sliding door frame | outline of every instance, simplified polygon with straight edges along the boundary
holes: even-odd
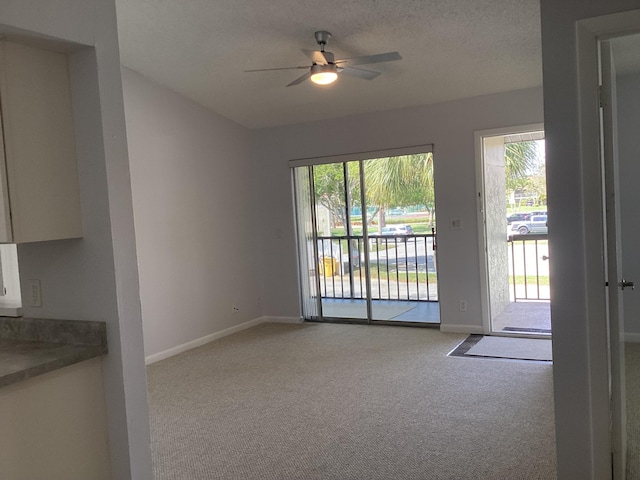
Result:
[[[292,187],[294,206],[294,218],[296,235],[300,236],[298,212],[298,189],[295,172],[298,167],[310,167],[310,178],[313,179],[313,166],[336,163],[344,164],[344,173],[345,191],[348,211],[350,200],[348,196],[346,163],[355,161],[359,162],[360,199],[362,207],[363,240],[365,272],[366,298],[366,318],[361,319],[355,318],[346,320],[336,319],[346,323],[386,324],[401,325],[415,323],[380,320],[373,320],[369,258],[369,237],[367,225],[368,220],[367,216],[366,189],[364,171],[364,162],[371,159],[429,153],[434,154],[434,144],[422,144],[388,149],[357,152],[326,156],[302,158],[290,160],[288,164],[291,170]],[[315,197],[315,186],[312,180],[309,191],[311,210],[311,217],[313,232],[313,249],[314,259],[318,259],[316,206]],[[303,282],[308,281],[303,278],[302,266],[299,255],[308,253],[301,251],[299,237],[296,242],[300,301],[300,315],[302,319],[306,320],[303,307],[305,303]],[[322,306],[322,298],[320,292],[320,279],[317,274],[315,278],[316,284],[318,321],[325,321]],[[346,218],[350,218],[348,212]]]

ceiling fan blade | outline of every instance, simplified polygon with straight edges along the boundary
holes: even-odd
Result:
[[[362,79],[371,80],[377,77],[381,72],[376,72],[359,68],[347,66],[348,67],[339,67],[338,71],[352,76],[357,77]]]
[[[334,61],[334,57],[333,53],[329,52],[316,51],[312,50],[302,49],[302,52],[316,64],[321,65],[326,65]]]
[[[378,54],[375,55],[363,56],[345,59],[336,60],[335,63],[338,64],[342,64],[350,66],[358,65],[379,63],[384,62],[401,60],[402,58],[398,52],[390,52],[386,53]]]
[[[290,83],[287,85],[285,86],[288,87],[293,86],[301,83],[311,77],[311,71],[309,71],[303,75]]]
[[[274,71],[282,70],[303,69],[307,69],[309,68],[308,64],[307,66],[302,66],[286,67],[276,68],[258,69],[244,70],[244,72],[253,72]]]

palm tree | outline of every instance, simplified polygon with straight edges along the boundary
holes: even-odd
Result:
[[[433,172],[433,157],[431,153],[418,154],[374,159],[365,162],[365,190],[368,204],[379,206],[379,228],[384,227],[386,209],[391,206],[398,207],[420,204],[426,205],[429,209],[431,217],[434,201]]]
[[[506,187],[508,191],[514,191],[523,186],[523,182],[527,177],[533,173],[536,166],[538,157],[537,146],[535,142],[531,141],[529,142],[506,143],[505,148],[505,161]]]
[[[385,215],[388,207],[400,207],[419,204],[425,205],[429,211],[430,224],[433,220],[434,202],[433,170],[433,157],[431,153],[426,153],[365,160],[364,165],[365,187],[367,206],[375,208],[367,217],[368,224],[378,216],[380,229],[385,226]],[[344,167],[342,163],[313,166],[313,173],[316,201],[324,206],[332,213],[332,217],[346,226],[346,200]],[[360,205],[359,162],[348,162],[347,167],[347,185],[351,207]]]

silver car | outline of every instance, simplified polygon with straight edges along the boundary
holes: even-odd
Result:
[[[529,219],[522,221],[514,222],[511,227],[511,231],[523,235],[531,233],[542,234],[548,234],[547,219],[547,215],[532,215]]]

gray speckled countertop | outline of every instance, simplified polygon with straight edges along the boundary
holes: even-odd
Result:
[[[0,388],[17,382],[107,353],[106,326],[104,322],[40,319],[0,317]]]

